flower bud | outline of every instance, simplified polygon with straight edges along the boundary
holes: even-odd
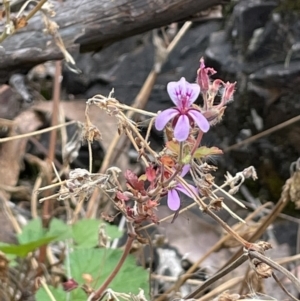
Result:
[[[224,87],[225,87],[224,94],[223,93],[223,98],[222,102],[223,102],[225,106],[228,102],[233,100],[233,95],[235,91],[235,88],[236,82],[232,83],[227,82]]]
[[[197,72],[197,82],[200,87],[202,92],[207,92],[209,89],[210,82],[209,75],[212,75],[216,73],[216,71],[212,68],[206,68],[205,66],[203,56],[200,60],[200,67]]]

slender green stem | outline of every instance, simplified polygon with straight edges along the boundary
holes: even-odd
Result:
[[[183,142],[179,142],[179,148],[180,146],[179,151],[179,156],[178,161],[181,165],[182,164],[183,152]]]
[[[129,253],[131,249],[132,244],[135,238],[135,236],[131,234],[129,234],[127,240],[123,253],[118,263],[115,268],[101,286],[95,293],[95,294],[92,299],[94,301],[99,299],[112,281],[118,273],[125,261],[125,260]]]

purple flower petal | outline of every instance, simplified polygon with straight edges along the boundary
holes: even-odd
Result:
[[[181,115],[178,119],[174,130],[174,137],[180,142],[184,141],[188,138],[190,126],[189,122],[189,118],[185,115]]]
[[[177,82],[169,82],[167,86],[167,90],[170,97],[173,102],[177,107],[181,107],[181,104],[182,96],[185,96],[186,92],[186,83],[187,83],[184,77],[183,77]]]
[[[181,177],[183,177],[189,172],[190,168],[190,164],[185,164],[187,165],[184,165],[180,174]]]
[[[189,107],[195,102],[199,95],[200,91],[200,86],[197,84],[193,84],[186,82],[186,94],[188,102],[187,103],[187,107]]]
[[[198,98],[200,91],[200,86],[197,84],[192,84],[186,81],[184,77],[183,77],[177,82],[172,82],[168,83],[167,88],[168,93],[171,99],[176,106],[180,108],[184,107],[185,108],[189,108],[194,101]]]
[[[180,205],[180,199],[178,194],[176,190],[174,189],[172,189],[168,191],[168,198],[167,200],[168,206],[171,210],[176,211],[179,209]]]
[[[188,115],[192,118],[201,130],[205,133],[209,130],[210,126],[209,122],[208,121],[203,115],[202,113],[197,110],[196,110],[193,109],[188,111]]]
[[[193,194],[192,196],[191,193],[188,191],[186,189],[183,185],[179,183],[179,184],[176,185],[175,189],[180,191],[191,198],[193,198]],[[191,185],[188,185],[191,190],[197,195],[198,195],[198,191],[197,188]]]
[[[176,109],[171,108],[163,111],[158,114],[155,120],[155,126],[157,130],[163,130],[167,123],[179,113]]]

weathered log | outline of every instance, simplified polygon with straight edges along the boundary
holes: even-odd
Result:
[[[56,15],[53,19],[59,26],[59,32],[68,51],[79,51],[83,52],[90,51],[96,51],[118,40],[175,22],[187,20],[192,16],[199,12],[226,1],[222,0],[118,0],[114,1],[108,0],[68,0],[61,4],[56,2],[55,7]],[[31,67],[48,60],[53,60],[62,59],[63,55],[50,35],[46,35],[43,31],[45,27],[40,12],[29,21],[29,24],[24,28],[19,30],[13,35],[8,37],[2,42],[0,50],[0,83],[6,82],[13,73],[20,72],[27,72]]]

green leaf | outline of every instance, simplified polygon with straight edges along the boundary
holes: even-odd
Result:
[[[108,224],[109,223],[105,223],[106,227],[105,228],[107,235],[112,239],[114,239],[122,237],[123,233],[123,232],[119,230],[117,226]],[[103,225],[103,222],[102,223]]]
[[[185,164],[189,164],[191,160],[191,155],[190,154],[186,155],[186,156],[182,158],[182,163]]]
[[[70,265],[72,278],[80,284],[84,284],[83,274],[90,274],[93,280],[92,285],[95,289],[101,285],[114,269],[122,255],[123,250],[113,249],[75,249],[70,255]],[[136,265],[134,257],[130,255],[126,259],[120,271],[109,286],[109,287],[118,292],[139,294],[139,287],[145,291],[145,295],[149,295],[149,276],[146,270]]]
[[[72,227],[61,220],[56,218],[53,218],[50,223],[49,228],[49,229],[46,235],[49,236],[57,236],[57,240],[63,240],[74,237],[73,236],[72,229]]]
[[[58,241],[59,240],[63,240],[67,238],[72,238],[72,231],[71,227],[67,225],[62,221],[58,219],[54,218],[51,220],[48,231],[42,227],[42,223],[40,218],[37,218],[30,221],[29,222],[23,229],[22,233],[18,234],[18,240],[20,244],[25,244],[31,242],[37,241],[45,237],[56,237]]]
[[[22,233],[18,234],[17,239],[18,237],[18,242],[21,244],[26,244],[30,242],[36,241],[40,239],[45,237],[46,231],[42,226],[41,220],[40,218],[36,218],[29,221],[27,225],[23,228]]]
[[[218,155],[223,154],[223,151],[220,149],[216,147],[206,148],[208,147],[202,146],[196,150],[194,154],[194,158],[202,158],[211,155]]]
[[[0,245],[0,251],[1,251],[7,254],[13,254],[22,257],[26,257],[28,253],[32,252],[33,251],[39,247],[48,243],[55,240],[57,238],[52,236],[53,237],[45,237],[35,241],[24,244],[16,245],[11,244],[9,245]]]
[[[67,294],[71,294],[69,300],[72,301],[78,301],[87,300],[87,296],[83,290],[79,288],[75,289],[68,293],[66,292],[61,288],[53,288],[55,287],[49,285],[48,287],[49,289],[56,301],[64,301],[68,299],[66,298]],[[52,301],[48,294],[42,286],[36,293],[35,297],[36,301]]]
[[[168,149],[174,153],[178,155],[180,150],[180,147],[178,142],[172,141],[167,141],[166,144],[167,149]]]
[[[91,248],[97,246],[98,246],[98,238],[99,228],[102,223],[103,225],[103,222],[99,220],[93,219],[83,219],[75,223],[72,227],[73,233],[73,237],[75,241],[78,245],[78,247]],[[105,229],[108,236],[112,239],[118,238],[122,236],[122,232],[120,232],[116,226],[108,225],[110,224],[105,223]]]

